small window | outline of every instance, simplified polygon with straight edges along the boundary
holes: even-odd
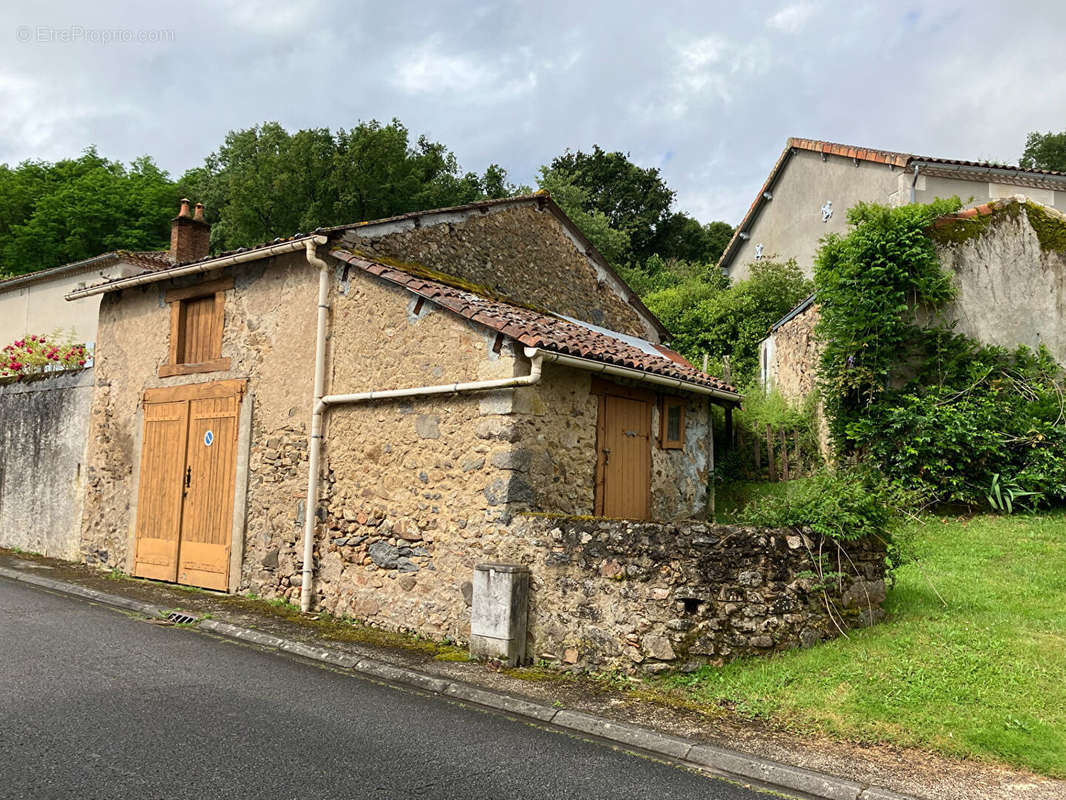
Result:
[[[216,311],[217,304],[215,295],[180,301],[179,318],[179,335],[176,350],[175,363],[180,364],[195,364],[211,361],[221,357],[221,327],[218,323]]]
[[[228,370],[231,362],[221,354],[223,330],[225,290],[233,288],[233,280],[229,278],[168,291],[164,298],[171,308],[170,338],[168,363],[159,367],[159,377]]]
[[[660,430],[660,446],[665,449],[681,449],[684,445],[685,410],[683,401],[679,398],[673,397],[667,397],[663,399]]]

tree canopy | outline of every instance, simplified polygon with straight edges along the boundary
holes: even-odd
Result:
[[[371,120],[349,130],[307,129],[290,133],[275,121],[228,134],[223,145],[206,159],[203,166],[189,170],[179,182],[185,194],[205,202],[212,227],[212,247],[217,250],[231,249],[325,226],[382,218],[416,210],[463,204],[480,199],[508,196],[521,189],[508,183],[504,169],[492,163],[481,176],[473,172],[461,173],[455,156],[442,144],[421,136],[412,143],[408,129],[396,119],[386,125]]]
[[[169,242],[169,222],[177,205],[178,193],[168,176],[146,155],[127,166],[104,158],[91,147],[78,158],[55,162],[27,161],[16,166],[0,165],[0,273],[21,274],[88,258],[116,249],[160,249]]]
[[[572,218],[581,217],[598,229],[605,226],[628,240],[623,248],[620,236],[611,245],[613,256],[600,249],[614,265],[638,268],[653,256],[692,262],[713,263],[718,260],[732,234],[732,227],[723,222],[712,222],[704,226],[687,214],[671,210],[677,193],[669,188],[659,170],[635,165],[624,152],[606,152],[595,144],[591,153],[567,151],[540,169],[539,186],[549,191]]]
[[[1066,131],[1055,133],[1049,131],[1048,133],[1030,132],[1027,137],[1024,150],[1019,163],[1022,168],[1066,172]]]

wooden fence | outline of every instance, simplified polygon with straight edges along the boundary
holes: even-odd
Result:
[[[816,470],[820,463],[820,456],[806,440],[807,436],[798,429],[775,429],[769,424],[754,430],[738,424],[735,433],[736,453],[741,477],[750,480],[784,481],[806,476]]]

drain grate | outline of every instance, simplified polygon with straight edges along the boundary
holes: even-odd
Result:
[[[197,621],[197,618],[191,615],[181,612],[174,611],[167,616],[167,620],[168,620],[177,624],[191,624]]]

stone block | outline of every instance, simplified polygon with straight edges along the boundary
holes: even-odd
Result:
[[[415,419],[415,429],[418,436],[423,439],[436,439],[440,438],[439,423],[439,418],[435,415],[418,415]]]
[[[675,659],[676,655],[669,640],[665,636],[649,635],[643,638],[642,645],[644,653],[650,657],[660,661],[669,661]]]
[[[502,660],[511,665],[525,662],[529,574],[528,568],[520,564],[477,564],[473,575],[470,638],[470,652],[473,657],[488,657]]]

